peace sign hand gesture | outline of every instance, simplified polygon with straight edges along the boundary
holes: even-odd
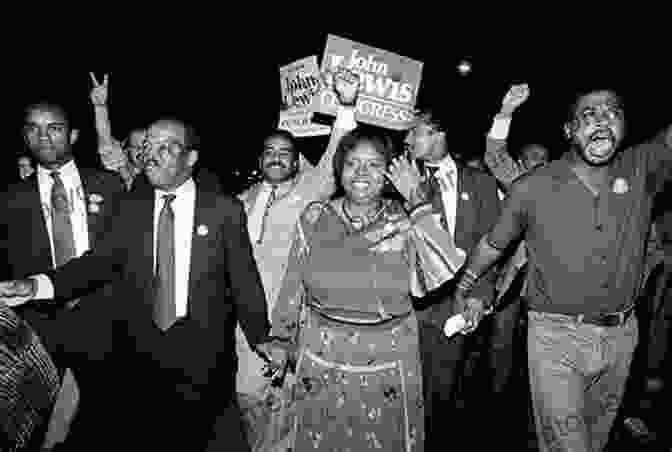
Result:
[[[90,96],[92,103],[96,106],[105,106],[107,101],[108,95],[108,83],[109,79],[108,74],[104,74],[103,83],[99,83],[94,73],[90,71],[90,76],[93,83],[93,87],[91,91]]]

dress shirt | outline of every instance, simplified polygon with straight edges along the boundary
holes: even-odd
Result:
[[[194,220],[196,195],[196,186],[192,178],[170,193],[159,189],[155,190],[153,254],[154,270],[156,268],[157,227],[160,213],[165,201],[162,196],[173,193],[176,197],[171,205],[173,209],[175,220],[175,297],[177,318],[183,317],[187,314],[188,294],[192,240]]]
[[[58,172],[66,190],[70,209],[70,218],[73,229],[76,256],[82,256],[89,248],[89,242],[87,212],[85,193],[76,164],[71,160],[56,170],[50,170],[38,164],[37,177],[41,203],[46,229],[48,233],[51,251],[52,263],[55,267],[53,235],[51,217],[52,208],[51,203],[51,192],[54,181],[50,174],[54,171]]]
[[[439,167],[433,177],[438,179],[441,189],[441,197],[450,233],[454,238],[456,223],[458,196],[457,188],[458,178],[457,167],[452,157],[448,154],[441,160],[437,162],[426,162],[425,167]]]

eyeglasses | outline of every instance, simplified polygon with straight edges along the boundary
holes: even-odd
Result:
[[[578,119],[588,124],[593,124],[598,122],[603,119],[610,121],[614,121],[623,118],[623,109],[618,106],[602,106],[600,107],[590,107],[583,110],[577,115]]]
[[[186,149],[186,145],[178,140],[168,140],[160,142],[156,142],[152,143],[147,137],[143,142],[138,157],[140,160],[144,160],[148,159],[150,155],[157,155],[162,159],[169,156],[176,157]]]

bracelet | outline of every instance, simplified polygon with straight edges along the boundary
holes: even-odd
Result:
[[[479,279],[479,276],[474,272],[470,269],[466,269],[465,271],[465,275],[467,276],[475,282],[476,281]]]
[[[458,282],[456,286],[466,292],[470,291],[474,286],[478,280],[479,276],[469,269],[465,269],[464,273]]]
[[[106,107],[106,103],[93,103],[92,101],[92,104],[96,107]]]

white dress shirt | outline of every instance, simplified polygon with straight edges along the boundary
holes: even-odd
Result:
[[[458,198],[458,190],[457,192],[458,176],[457,167],[452,157],[448,153],[440,162],[427,162],[425,166],[430,167],[438,167],[438,170],[434,173],[434,177],[438,179],[441,189],[441,195],[449,231],[454,238],[457,212]]]
[[[154,269],[156,269],[157,230],[160,213],[165,201],[162,196],[171,193],[176,196],[171,205],[173,209],[175,221],[174,227],[175,235],[175,291],[176,313],[178,318],[186,316],[187,312],[190,265],[193,229],[195,212],[196,187],[192,178],[172,192],[166,192],[159,189],[155,190],[153,254]]]
[[[255,204],[255,208],[251,210],[248,220],[248,231],[251,243],[256,243],[260,237],[264,215],[266,214],[267,206],[273,188],[272,184],[265,181],[262,181],[258,196]],[[292,181],[287,181],[286,184]]]
[[[71,209],[70,219],[72,223],[76,257],[80,256],[86,252],[89,248],[88,222],[87,215],[87,204],[84,191],[76,164],[71,160],[57,170],[66,190],[69,205]],[[54,247],[51,214],[52,210],[51,201],[51,194],[54,181],[51,175],[52,171],[38,164],[37,177],[42,209],[51,249],[52,263],[55,267]]]

